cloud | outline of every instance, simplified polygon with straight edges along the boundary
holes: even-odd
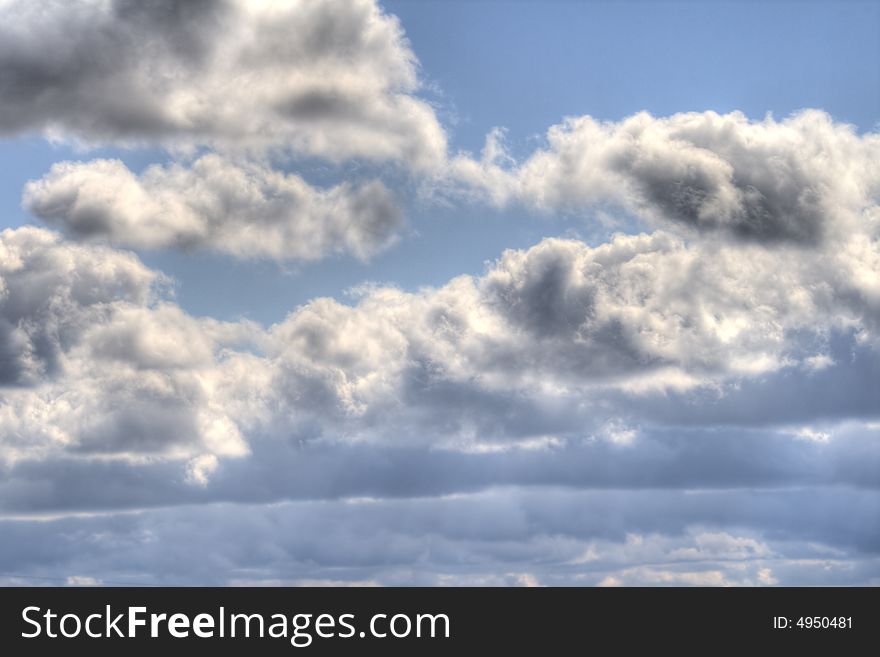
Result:
[[[65,349],[76,341],[83,332],[106,316],[107,304],[114,302],[137,304],[146,304],[161,276],[147,268],[132,254],[99,247],[84,247],[63,242],[58,234],[32,228],[4,230],[0,236],[0,331],[3,335],[1,381],[7,385],[28,385],[59,370],[63,365]]]
[[[390,288],[369,289],[354,307],[323,298],[302,307],[268,332],[270,355],[280,369],[277,389],[292,398],[303,396],[302,377],[323,382],[323,402],[351,414],[369,416],[374,407],[385,418],[392,409],[403,414],[463,386],[482,391],[518,391],[529,399],[592,398],[597,387],[615,387],[635,395],[650,390],[684,390],[764,376],[797,364],[826,350],[826,337],[835,331],[855,333],[864,344],[876,344],[877,308],[874,287],[863,270],[877,266],[857,255],[878,245],[856,234],[851,245],[832,253],[785,248],[769,250],[754,244],[690,243],[660,231],[651,235],[619,236],[596,248],[574,240],[548,239],[525,251],[508,251],[480,277],[459,277],[439,288],[410,293]]]
[[[119,160],[61,162],[25,188],[23,206],[79,243],[29,226],[0,233],[0,545],[3,582],[167,584],[286,583],[548,585],[671,585],[877,584],[880,571],[878,397],[880,381],[880,140],[811,109],[781,120],[752,121],[739,113],[638,114],[613,123],[575,116],[549,129],[544,146],[519,162],[506,150],[504,130],[492,130],[480,157],[448,155],[445,131],[422,93],[418,63],[398,21],[372,0],[252,1],[0,0],[0,135],[37,134],[86,146],[159,146],[172,160],[135,173]],[[365,259],[394,242],[404,222],[384,179],[403,171],[443,194],[599,220],[655,232],[611,236],[601,244],[554,238],[501,254],[483,273],[416,290],[365,284],[347,299],[313,298],[272,326],[191,316],[175,303],[169,279],[119,248],[214,250],[244,259],[311,260],[342,253]],[[319,167],[320,178],[350,176],[320,188],[278,168],[280,162]]]
[[[79,239],[101,239],[129,248],[207,248],[242,258],[313,260],[339,253],[365,259],[394,242],[404,221],[388,187],[376,178],[316,188],[298,176],[277,170],[278,160],[339,165],[355,160],[375,165],[391,161],[409,173],[440,167],[446,156],[446,136],[431,106],[421,98],[418,63],[398,21],[372,0],[263,2],[162,0],[145,5],[131,0],[51,2],[35,8],[32,3],[10,0],[0,4],[0,134],[38,133],[84,145],[161,146],[179,161],[165,166],[154,164],[138,176],[117,160],[56,163],[44,178],[27,185],[23,204],[33,213]]]
[[[81,246],[62,241],[56,233],[27,227],[0,233],[0,277],[3,293],[0,303],[0,323],[5,333],[0,391],[0,459],[39,458],[58,450],[87,456],[137,459],[152,454],[181,458],[206,452],[232,456],[246,453],[246,446],[237,428],[211,393],[221,369],[222,345],[250,339],[248,326],[193,318],[161,298],[162,275],[147,269],[134,255],[99,246]]]
[[[861,274],[871,262],[852,258],[877,245],[853,234],[856,247],[835,252],[705,240],[692,244],[667,234],[620,236],[596,248],[574,240],[545,240],[529,250],[507,252],[480,277],[461,276],[439,287],[411,292],[368,286],[351,306],[329,299],[312,300],[272,327],[191,317],[173,303],[162,275],[145,267],[134,255],[99,245],[70,244],[46,229],[22,228],[0,234],[0,317],[8,329],[0,403],[0,509],[18,518],[4,520],[0,559],[6,572],[24,575],[143,583],[351,581],[390,584],[734,584],[871,582],[877,577],[876,511],[879,455],[876,427],[851,417],[876,418],[871,372],[878,361],[872,333],[877,312]],[[841,377],[868,381],[861,402],[827,393]],[[796,403],[766,407],[766,389],[784,388],[794,372]],[[803,366],[818,353],[829,361],[805,376]],[[44,539],[46,530],[68,537],[59,547]],[[57,518],[35,522],[26,517],[47,512]],[[111,539],[91,542],[83,537],[95,532]],[[692,379],[685,387],[670,371]]]
[[[90,143],[159,143],[176,148],[200,144],[226,149],[287,151],[339,161],[351,158],[404,161],[416,167],[431,167],[445,156],[445,134],[430,105],[416,96],[420,86],[416,61],[397,19],[383,12],[373,0],[299,0],[283,4],[237,0],[162,0],[145,4],[129,0],[33,3],[20,0],[7,0],[0,5],[0,133],[13,134],[38,130],[52,137]]]
[[[310,580],[393,585],[595,585],[599,584],[684,585],[781,585],[876,584],[879,579],[876,523],[877,493],[847,489],[772,491],[568,491],[556,489],[495,489],[477,493],[438,498],[304,502],[269,505],[202,505],[136,513],[0,521],[5,540],[0,545],[0,560],[9,574],[3,583],[22,583],[28,577],[70,576],[131,584],[288,584]]]
[[[654,418],[710,416],[728,418],[742,415],[737,403],[748,404],[756,417],[805,425],[816,411],[870,413],[865,395],[800,395],[782,409],[749,397],[769,377],[809,368],[803,384],[846,378],[870,381],[880,325],[880,244],[868,222],[827,246],[763,245],[748,241],[705,238],[689,240],[670,232],[617,236],[597,247],[576,240],[546,239],[529,249],[507,251],[480,276],[460,276],[439,287],[407,292],[391,287],[364,287],[351,306],[329,298],[312,300],[269,329],[243,323],[228,324],[189,317],[165,297],[148,298],[152,283],[142,285],[138,298],[116,297],[113,279],[99,305],[71,301],[62,322],[70,323],[94,305],[79,331],[47,339],[44,328],[62,320],[33,301],[63,293],[62,278],[36,268],[59,253],[89,269],[118,257],[139,270],[145,281],[162,279],[128,255],[98,246],[71,246],[45,230],[25,229],[6,233],[11,263],[2,310],[4,382],[33,383],[68,360],[79,368],[55,386],[74,385],[75,377],[107,377],[104,389],[138,390],[137,376],[154,391],[127,407],[146,419],[155,408],[149,399],[186,399],[179,418],[182,435],[244,435],[257,432],[334,437],[334,441],[381,441],[418,440],[468,450],[498,449],[503,444],[541,444],[574,421],[616,443],[633,442],[639,432],[631,417],[607,407],[609,400]],[[143,186],[153,177],[173,180],[180,198],[155,195],[165,207],[205,202],[207,181],[236,176],[242,169],[208,155],[188,170],[156,167],[131,184]],[[230,226],[207,229],[207,245],[243,249],[255,248],[239,233],[238,214],[223,214]],[[145,436],[155,428],[124,417],[121,410],[107,423],[90,427],[96,437],[122,430]],[[859,358],[830,349],[833,336],[851,342]],[[245,193],[239,187],[217,183],[213,193],[229,199]],[[62,165],[58,180],[90,172],[90,166]],[[41,192],[53,185],[44,181],[29,189],[29,198],[54,206]],[[102,216],[72,195],[73,215]],[[22,259],[20,242],[27,239],[48,245]],[[16,412],[37,418],[52,404],[30,391],[40,413]],[[191,414],[193,398],[213,409],[205,415]],[[125,201],[166,221],[172,214]],[[120,183],[106,202],[130,195]],[[31,297],[31,279],[50,286]],[[278,186],[298,184],[295,177],[272,178]],[[278,194],[263,190],[259,207]],[[109,170],[127,174],[119,163],[108,163]],[[189,447],[179,452],[192,459],[200,455]],[[158,380],[137,374],[143,371],[157,372]],[[157,393],[160,380],[174,384]],[[588,412],[596,414],[593,422],[582,424]],[[706,393],[722,399],[707,404]],[[176,403],[164,415],[172,419]],[[691,401],[704,394],[698,408]]]
[[[870,385],[865,402],[816,393],[842,370],[869,379],[876,342],[877,309],[862,275],[866,262],[854,259],[851,250],[805,255],[799,248],[767,250],[754,244],[688,243],[666,234],[620,236],[597,248],[572,240],[547,239],[527,251],[508,251],[480,277],[461,276],[440,287],[411,292],[385,287],[364,288],[353,306],[318,298],[294,310],[285,320],[265,329],[250,322],[223,322],[186,315],[161,289],[162,276],[145,268],[133,255],[99,246],[71,245],[45,229],[25,228],[2,233],[3,293],[0,316],[6,329],[2,426],[5,459],[84,457],[136,461],[150,456],[186,464],[185,479],[201,486],[223,471],[221,457],[244,457],[262,440],[417,447],[479,453],[539,454],[591,436],[612,449],[641,449],[648,421],[704,423],[741,415],[745,403],[753,416],[802,426],[814,424],[813,411],[871,414]],[[835,353],[834,361],[850,361],[829,347],[830,335],[838,335],[860,350],[864,372],[852,365],[830,366],[812,373],[802,400],[823,396],[825,401],[769,411],[740,391],[759,389],[767,376],[783,376],[818,354]]]
[[[386,186],[376,180],[357,186],[346,183],[327,189],[315,189],[298,176],[285,174],[252,162],[235,163],[213,153],[199,158],[190,165],[151,166],[139,177],[117,160],[56,163],[44,178],[26,184],[23,204],[36,216],[63,227],[78,238],[105,239],[122,246],[138,248],[206,248],[228,253],[239,258],[271,258],[277,260],[314,260],[336,252],[350,253],[362,259],[391,244],[402,224],[402,216]]]
[[[441,434],[437,425],[398,425],[398,444],[345,443],[335,432],[317,436],[296,425],[272,434],[247,433],[248,455],[196,452],[193,440],[178,437],[176,451],[154,450],[137,458],[62,448],[35,450],[4,466],[0,511],[6,514],[53,514],[92,510],[121,511],[212,502],[228,502],[258,505],[286,500],[393,499],[424,498],[468,494],[495,487],[530,490],[554,487],[572,490],[697,491],[767,490],[851,488],[866,491],[880,491],[876,473],[880,463],[880,434],[853,423],[834,424],[834,436],[827,442],[801,441],[786,430],[702,426],[685,428],[663,427],[643,421],[637,441],[628,446],[593,438],[589,426],[595,420],[589,412],[567,418],[571,426],[559,431],[553,444],[524,446],[507,437],[508,449],[461,449],[420,443],[415,436]],[[195,456],[180,453],[189,448]]]
[[[595,213],[605,204],[621,207],[652,223],[663,222],[672,228],[704,232],[721,232],[740,239],[766,244],[786,242],[809,245],[832,239],[870,222],[876,235],[878,217],[877,200],[880,188],[880,137],[875,133],[857,135],[852,126],[836,123],[828,114],[808,109],[778,122],[771,117],[753,122],[737,111],[723,116],[713,112],[675,114],[661,119],[642,112],[617,122],[601,122],[589,116],[573,117],[547,130],[547,145],[517,164],[504,149],[503,132],[492,131],[479,161],[465,154],[452,159],[441,187],[484,198],[499,207],[515,201],[548,212]]]

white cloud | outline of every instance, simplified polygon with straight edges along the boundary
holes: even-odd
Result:
[[[730,580],[725,572],[718,570],[682,571],[666,570],[649,566],[639,566],[625,569],[613,575],[607,576],[597,584],[604,587],[613,586],[690,586],[727,587],[737,585],[745,585],[745,582],[739,582]]]
[[[547,147],[536,151],[522,163],[511,163],[497,132],[490,133],[480,161],[465,154],[453,159],[440,186],[457,193],[481,196],[499,207],[515,201],[550,212],[599,213],[604,203],[620,206],[651,222],[663,221],[679,229],[723,232],[745,240],[812,244],[869,227],[876,236],[878,225],[877,196],[880,191],[880,134],[857,135],[851,126],[840,124],[821,111],[807,110],[783,120],[750,121],[740,113],[683,113],[660,119],[643,112],[617,122],[601,122],[589,116],[571,118],[547,131]]]
[[[207,248],[229,253],[238,258],[271,258],[277,260],[314,260],[336,252],[350,253],[362,259],[391,244],[402,224],[402,216],[386,187],[377,180],[358,186],[344,183],[328,189],[316,189],[294,174],[287,175],[255,163],[235,163],[216,155],[205,155],[190,165],[152,166],[138,177],[117,160],[98,160],[90,162],[62,162],[54,165],[44,178],[28,183],[24,192],[24,205],[39,218],[63,226],[69,233],[82,238],[103,238],[127,247],[166,248]]]
[[[417,167],[433,166],[445,156],[446,137],[429,104],[415,96],[419,89],[417,63],[397,19],[384,13],[374,0],[293,0],[283,3],[247,0],[131,2],[127,0],[83,0],[36,3],[10,0],[0,5],[0,72],[0,132],[41,131],[53,137],[89,142],[160,143],[176,148],[199,144],[228,149],[271,149],[312,155],[337,161],[353,158],[405,161]]]
[[[219,464],[217,457],[213,454],[205,454],[192,458],[187,465],[187,481],[196,485],[205,486],[208,482],[210,474],[216,470]]]
[[[809,427],[802,427],[790,432],[796,438],[817,443],[828,443],[831,437],[831,433],[816,430],[816,429]]]
[[[810,371],[820,371],[834,365],[835,363],[834,359],[828,355],[821,353],[805,358],[803,362],[805,368]]]
[[[615,445],[626,446],[632,445],[638,435],[638,430],[627,426],[618,420],[609,420],[600,428],[599,436]]]
[[[162,301],[157,287],[163,277],[145,267],[134,255],[98,246],[82,246],[62,242],[57,234],[31,227],[0,233],[0,278],[4,292],[0,305],[0,327],[13,338],[5,341],[0,394],[0,458],[9,461],[50,455],[60,450],[85,457],[141,459],[157,454],[179,459],[202,452],[236,457],[248,451],[238,427],[214,392],[223,376],[223,345],[247,342],[255,332],[247,323],[231,324],[190,317],[172,304]]]
[[[63,367],[65,347],[76,342],[83,332],[106,316],[109,304],[116,302],[143,305],[149,302],[155,285],[160,282],[161,276],[147,268],[133,255],[100,247],[86,247],[62,242],[58,234],[28,227],[0,232],[0,331],[5,336],[0,381],[6,384],[28,384]]]
[[[56,163],[43,179],[28,184],[23,204],[36,215],[80,239],[99,238],[129,248],[208,248],[243,258],[314,260],[339,253],[365,259],[394,242],[404,222],[391,193],[380,180],[345,181],[322,189],[272,167],[280,161],[340,165],[352,160],[396,164],[409,173],[438,168],[446,159],[446,136],[430,104],[417,95],[421,87],[418,64],[397,18],[385,13],[375,0],[206,1],[161,0],[145,4],[125,0],[34,3],[10,0],[0,6],[0,134],[36,133],[85,145],[160,146],[180,158],[210,152],[191,162],[152,166],[138,176],[116,160]]]
[[[548,239],[526,251],[509,251],[480,278],[460,277],[439,288],[411,294],[388,288],[371,289],[353,308],[325,298],[307,305],[270,330],[273,355],[286,371],[307,372],[325,382],[350,411],[361,410],[380,398],[400,399],[399,385],[408,369],[423,366],[434,380],[476,381],[486,389],[573,392],[588,384],[609,383],[629,388],[643,376],[652,377],[659,370],[679,388],[674,372],[706,384],[729,377],[753,377],[787,367],[801,349],[798,334],[822,335],[834,329],[867,331],[875,320],[872,304],[862,301],[858,280],[847,268],[864,266],[851,260],[845,249],[835,256],[792,249],[767,250],[757,245],[689,244],[663,233],[616,237],[609,243],[595,248],[576,241]]]
[[[189,481],[202,482],[213,468],[203,455],[236,457],[248,453],[251,435],[310,434],[345,443],[425,444],[473,453],[553,451],[566,445],[556,434],[565,424],[594,416],[582,432],[633,445],[638,418],[618,420],[614,408],[602,407],[611,392],[652,398],[668,380],[679,395],[683,378],[723,396],[727,382],[736,385],[794,366],[816,349],[812,337],[850,331],[871,336],[878,317],[853,268],[864,268],[845,247],[833,254],[738,243],[686,242],[666,234],[619,236],[597,248],[572,240],[548,239],[526,251],[508,251],[481,277],[460,276],[441,287],[414,292],[368,287],[354,306],[316,298],[267,330],[248,322],[229,323],[189,316],[156,291],[161,278],[130,255],[98,246],[70,245],[44,229],[24,228],[4,233],[0,245],[3,298],[0,313],[6,335],[0,420],[8,460],[54,451],[135,460],[157,455],[190,461]],[[527,412],[533,416],[527,423],[515,419]],[[503,410],[515,403],[524,411]]]

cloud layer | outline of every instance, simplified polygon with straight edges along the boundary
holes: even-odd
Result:
[[[156,584],[333,585],[681,585],[816,585],[877,584],[876,492],[844,490],[713,493],[704,492],[520,490],[500,489],[450,498],[299,503],[265,506],[205,505],[153,512],[47,520],[0,521],[6,539],[0,547],[0,560],[18,572],[41,573],[55,583]],[[36,580],[6,576],[1,582],[22,585]],[[57,570],[45,570],[45,564],[57,564]]]

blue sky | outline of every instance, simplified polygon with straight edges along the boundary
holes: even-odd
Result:
[[[870,131],[877,123],[880,98],[876,61],[880,53],[874,37],[880,18],[877,2],[664,2],[492,2],[390,2],[386,7],[401,18],[429,80],[435,80],[460,116],[454,132],[462,148],[478,149],[487,130],[497,125],[506,126],[518,141],[540,134],[563,116],[586,114],[612,121],[645,109],[659,116],[689,110],[741,111],[757,119],[770,111],[780,117],[805,107],[821,107],[840,120]]]
[[[880,582],[880,65],[880,2],[612,2],[293,0],[271,4],[226,0],[196,5],[173,0],[133,5],[85,0],[39,12],[23,0],[0,4],[0,209],[0,330],[0,532],[0,584],[41,581],[182,584],[690,585],[873,584]]]

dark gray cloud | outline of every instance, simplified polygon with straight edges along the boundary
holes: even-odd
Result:
[[[400,432],[398,445],[344,444],[334,432],[292,426],[287,433],[249,434],[249,453],[246,457],[221,459],[196,486],[186,461],[165,457],[139,461],[88,458],[92,447],[102,447],[101,455],[118,451],[167,454],[169,445],[150,444],[186,426],[189,416],[171,407],[168,413],[140,412],[144,403],[135,401],[128,411],[129,416],[154,423],[142,444],[140,432],[112,432],[98,442],[51,455],[26,457],[6,466],[0,490],[0,512],[17,514],[131,509],[211,502],[269,503],[287,500],[332,500],[361,497],[381,499],[446,496],[501,486],[519,488],[564,487],[581,490],[727,490],[847,487],[880,491],[880,424],[876,421],[806,423],[802,421],[770,428],[707,426],[673,427],[648,424],[598,423],[587,414],[568,418],[572,426],[541,439],[487,433],[478,449],[436,448],[430,441],[447,441],[452,427],[418,418],[409,424],[393,423],[386,430]],[[199,435],[193,428],[190,435],[174,436],[177,449],[200,449],[184,441]],[[417,438],[429,444],[412,444]]]
[[[861,344],[850,334],[831,333],[823,350],[824,357],[829,361],[818,370],[811,369],[808,363],[795,364],[750,381],[745,385],[734,383],[719,390],[680,392],[672,390],[662,396],[641,398],[638,402],[620,397],[618,402],[638,407],[638,414],[652,422],[682,426],[743,426],[750,427],[797,423],[835,424],[848,418],[870,420],[880,417],[880,357],[876,349]]]

